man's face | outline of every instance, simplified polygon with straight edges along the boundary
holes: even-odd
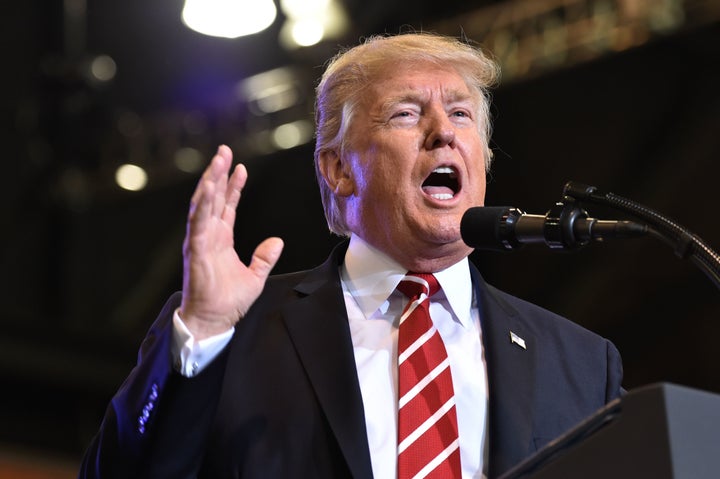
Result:
[[[353,191],[347,196],[345,213],[350,230],[410,269],[428,271],[442,269],[467,256],[471,250],[461,239],[459,224],[466,209],[484,204],[485,186],[485,161],[478,116],[479,93],[469,88],[461,76],[452,69],[445,70],[429,63],[410,66],[399,66],[372,85],[357,108],[348,135],[348,147],[342,159],[349,173]]]

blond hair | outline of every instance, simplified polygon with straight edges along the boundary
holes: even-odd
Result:
[[[316,128],[315,168],[326,218],[330,231],[345,237],[350,234],[341,207],[331,188],[326,184],[320,170],[319,159],[324,151],[333,151],[342,156],[347,146],[347,133],[357,106],[366,87],[387,73],[389,65],[398,64],[428,63],[451,68],[463,77],[468,86],[477,90],[479,97],[478,127],[485,149],[486,168],[489,168],[491,153],[488,144],[491,130],[489,89],[497,82],[499,71],[498,65],[480,49],[455,38],[427,33],[408,33],[391,36],[373,36],[364,40],[362,44],[340,53],[331,59],[316,90],[315,116]]]

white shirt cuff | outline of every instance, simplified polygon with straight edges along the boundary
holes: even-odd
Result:
[[[180,317],[176,308],[173,317],[173,334],[171,350],[174,369],[186,377],[193,377],[199,373],[216,358],[229,342],[232,337],[235,329],[231,328],[226,332],[197,341]]]

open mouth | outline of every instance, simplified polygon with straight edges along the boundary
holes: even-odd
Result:
[[[460,188],[457,172],[454,168],[445,166],[436,168],[426,179],[422,184],[422,188],[425,193],[434,198],[440,200],[447,200],[451,199],[459,192]]]

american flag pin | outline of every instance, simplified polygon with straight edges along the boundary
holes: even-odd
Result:
[[[524,339],[520,337],[516,334],[514,332],[510,331],[510,337],[511,343],[517,344],[520,347],[526,350],[527,349],[526,344]]]

